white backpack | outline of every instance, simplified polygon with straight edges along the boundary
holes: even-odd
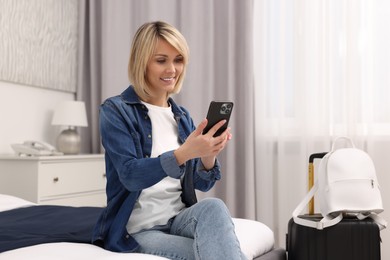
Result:
[[[367,153],[355,147],[351,139],[345,137],[341,137],[336,139],[333,143],[331,151],[322,158],[317,171],[318,176],[316,182],[309,192],[293,212],[293,218],[295,223],[306,226],[316,228],[320,230],[327,227],[335,225],[342,220],[344,214],[353,215],[360,219],[370,217],[378,224],[380,229],[384,229],[387,225],[386,221],[377,214],[383,211],[382,201],[375,169],[373,162]],[[322,220],[318,222],[299,217],[299,215],[317,191]],[[340,139],[345,139],[349,141],[351,147],[335,149],[335,143]]]

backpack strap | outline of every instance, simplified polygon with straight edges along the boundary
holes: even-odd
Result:
[[[387,221],[383,218],[377,214],[373,212],[368,213],[370,214],[366,214],[360,213],[357,215],[357,218],[360,220],[362,220],[366,218],[371,218],[378,226],[381,231],[387,227]]]
[[[340,136],[335,138],[332,144],[331,151],[329,152],[334,152],[336,149],[336,142],[338,142],[338,141],[343,139],[347,141],[347,143],[348,141],[351,148],[356,148],[351,138],[343,136]]]
[[[316,180],[314,185],[306,195],[300,203],[293,212],[293,219],[295,223],[305,226],[315,228],[319,230],[335,225],[340,222],[343,218],[343,214],[341,213],[337,216],[336,217],[328,216],[323,217],[320,221],[315,221],[299,217],[299,215],[304,209],[311,199],[315,194],[318,189],[318,180]]]
[[[318,229],[319,230],[335,225],[340,222],[343,218],[343,214],[339,213],[336,217],[328,216],[323,217],[320,221],[315,221],[299,217],[299,215],[305,208],[318,189],[318,179],[314,185],[306,195],[300,203],[293,212],[292,216],[295,223],[305,226]],[[387,225],[387,221],[383,218],[374,212],[370,212],[366,214],[360,213],[356,216],[360,221],[366,218],[370,218],[378,225],[380,230],[386,229]]]

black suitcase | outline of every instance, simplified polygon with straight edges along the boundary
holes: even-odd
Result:
[[[288,225],[288,231],[286,239],[286,250],[288,254],[288,260],[381,260],[380,247],[380,231],[378,225],[370,219],[360,220],[353,218],[344,217],[342,221],[336,225],[320,230],[296,224],[291,217]],[[318,221],[323,217],[319,215],[304,215],[303,217],[312,219]]]
[[[359,220],[355,217],[344,217],[342,221],[334,226],[328,227],[322,230],[318,230],[314,228],[303,226],[295,223],[293,218],[290,219],[286,236],[286,249],[288,256],[288,260],[381,260],[380,243],[381,243],[380,234],[380,230],[377,224],[370,219]],[[310,156],[309,161],[309,190],[313,184],[314,174],[314,159],[321,158],[327,153],[318,153]],[[314,214],[314,199],[309,203],[309,214],[299,217],[307,218],[317,221],[322,219],[321,214]]]

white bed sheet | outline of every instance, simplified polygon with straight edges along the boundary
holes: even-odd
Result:
[[[0,260],[14,260],[35,259],[39,260],[54,259],[62,260],[77,259],[112,260],[129,259],[146,260],[160,260],[165,258],[145,254],[125,253],[117,253],[105,250],[99,247],[90,244],[70,243],[64,242],[62,243],[50,243],[31,246],[0,253]],[[274,246],[274,235],[271,229],[262,223],[257,221],[249,220],[245,219],[233,218],[235,224],[236,234],[241,245],[242,250],[248,259],[252,259],[268,252],[272,250]],[[0,211],[4,211],[22,207],[31,206],[35,204],[13,196],[0,194]]]
[[[129,254],[127,253],[119,253],[108,251],[91,244],[73,243],[63,242],[61,243],[52,243],[42,244],[21,248],[0,253],[0,260],[23,260],[27,259],[32,260],[87,260],[91,259],[96,260],[136,260],[166,260],[166,258],[150,255],[134,253]]]

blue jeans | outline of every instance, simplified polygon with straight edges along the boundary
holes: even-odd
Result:
[[[215,198],[209,198],[201,201],[190,207],[183,210],[165,226],[156,227],[133,234],[133,236],[140,246],[136,252],[157,255],[171,259],[190,260],[194,259],[209,260],[215,259],[219,260],[223,259],[236,260],[246,259],[241,251],[239,243],[234,231],[234,226],[230,214],[223,201]]]

